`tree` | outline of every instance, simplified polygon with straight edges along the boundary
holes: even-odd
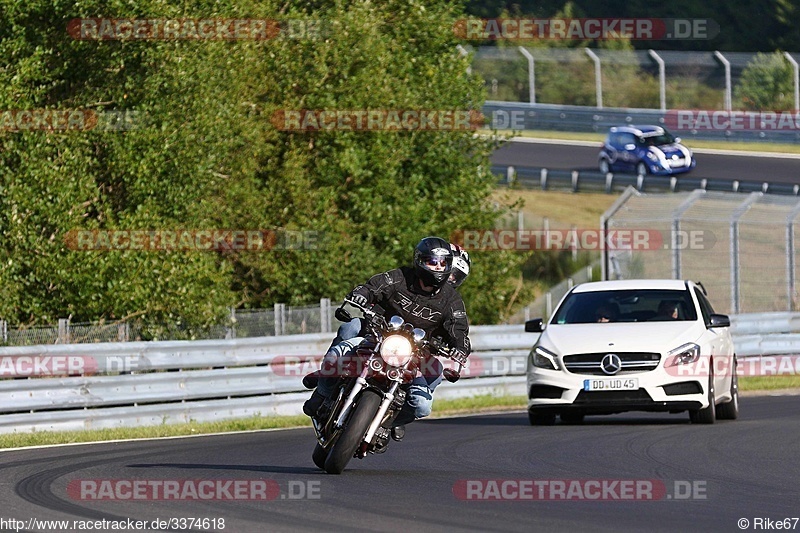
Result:
[[[793,91],[793,74],[792,67],[780,52],[769,54],[757,54],[748,64],[742,73],[741,79],[735,90],[735,98],[741,102],[742,109],[750,110],[784,110],[793,107],[792,95]]]

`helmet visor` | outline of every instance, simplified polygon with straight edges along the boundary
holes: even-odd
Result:
[[[425,267],[427,269],[434,272],[442,272],[447,270],[447,256],[431,256],[423,259],[423,264]]]

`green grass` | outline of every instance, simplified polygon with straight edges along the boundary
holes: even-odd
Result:
[[[717,141],[692,139],[688,137],[683,139],[687,146],[694,149],[717,149],[758,152],[800,154],[800,145],[794,144],[750,142],[736,141]],[[514,136],[538,138],[572,140],[602,143],[605,137],[605,133],[594,133],[528,130],[515,132],[499,129],[498,134],[509,138]],[[479,130],[484,134],[493,134],[492,130]]]
[[[242,419],[204,423],[165,424],[156,426],[110,428],[106,429],[57,432],[57,431],[6,434],[0,436],[0,449],[33,446],[133,439],[143,439],[244,431],[282,428],[311,427],[309,417],[302,416],[255,416]],[[432,418],[455,414],[478,412],[491,409],[525,408],[525,396],[497,397],[487,395],[478,397],[449,400],[440,400],[434,403]]]
[[[800,375],[778,375],[774,376],[765,376],[745,377],[739,378],[739,387],[741,391],[759,391],[785,389],[800,388]]]

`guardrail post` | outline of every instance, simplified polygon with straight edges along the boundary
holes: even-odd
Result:
[[[63,344],[70,344],[69,319],[58,319],[58,343]]]
[[[546,304],[546,309],[545,307],[546,315],[546,321],[551,316],[552,312],[552,294],[551,292],[547,292],[545,296]]]
[[[508,166],[506,175],[506,179],[507,183],[513,183],[515,174],[515,170],[514,166]]]
[[[546,191],[547,187],[547,181],[548,171],[546,168],[542,168],[540,173],[540,177],[541,189]]]
[[[332,331],[331,320],[331,300],[328,298],[320,298],[320,332],[327,333]]]
[[[572,188],[572,192],[576,192],[578,191],[578,187],[579,171],[575,170],[573,170],[571,174]]]

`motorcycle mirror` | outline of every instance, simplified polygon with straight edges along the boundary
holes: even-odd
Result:
[[[336,309],[335,314],[336,319],[342,322],[349,322],[352,318],[349,312],[342,307]]]
[[[457,382],[460,378],[460,374],[456,371],[450,368],[445,368],[443,372],[443,376],[448,382],[453,383]]]
[[[425,337],[426,334],[424,330],[420,328],[415,328],[412,330],[413,336],[413,338],[416,343],[420,343]]]

